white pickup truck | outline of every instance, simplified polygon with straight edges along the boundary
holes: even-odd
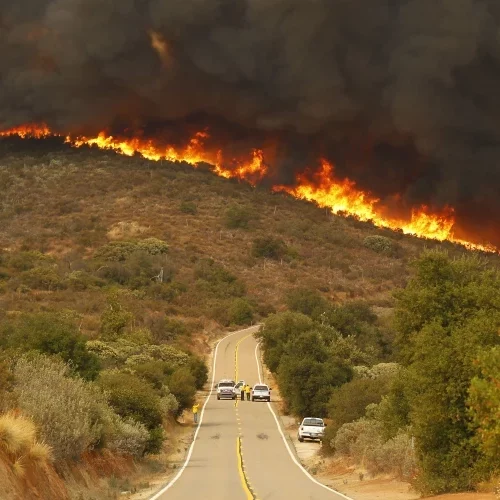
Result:
[[[224,399],[232,399],[232,400],[236,399],[236,395],[234,391],[235,384],[234,380],[224,379],[217,384],[217,400]]]
[[[326,425],[321,418],[305,417],[300,425],[298,432],[298,441],[303,443],[304,439],[319,440],[321,441],[323,439]]]

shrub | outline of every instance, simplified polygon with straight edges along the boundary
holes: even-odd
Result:
[[[173,372],[168,381],[168,386],[171,392],[175,397],[179,404],[177,414],[180,415],[184,409],[191,407],[193,405],[196,392],[196,380],[188,367],[181,367]]]
[[[208,381],[208,368],[205,362],[200,358],[195,356],[191,356],[189,363],[189,368],[195,379],[195,385],[196,389],[201,390]]]
[[[303,288],[299,288],[289,292],[286,297],[286,304],[290,310],[302,313],[313,318],[319,318],[321,314],[331,307],[329,303],[320,293],[313,290]]]
[[[245,295],[245,285],[240,281],[231,273],[222,266],[211,259],[202,259],[197,264],[195,268],[194,275],[197,280],[196,284],[198,289],[214,297],[219,298],[239,297]]]
[[[275,238],[271,236],[267,236],[265,237],[257,238],[253,241],[252,250],[251,254],[255,257],[269,258],[270,259],[279,260],[283,258],[287,255],[287,245],[283,240],[279,238]]]
[[[334,389],[328,403],[328,415],[332,422],[330,432],[334,433],[345,423],[351,422],[360,418],[365,414],[365,410],[368,405],[374,403],[379,403],[384,395],[388,393],[391,379],[387,377],[380,377],[376,379],[366,378],[356,378],[339,387]]]
[[[78,270],[79,271],[74,271],[68,274],[67,279],[67,283],[69,288],[74,291],[83,291],[87,289],[96,287],[100,287],[104,286],[105,282],[99,278],[92,275],[84,271]]]
[[[66,286],[54,267],[36,267],[27,271],[26,271],[21,274],[21,283],[33,289],[44,290],[51,291],[64,288]]]
[[[115,340],[123,334],[124,330],[132,320],[133,316],[130,312],[125,310],[117,301],[112,299],[108,301],[108,306],[101,316],[101,322],[100,331],[103,339],[110,340]]]
[[[35,314],[23,314],[16,320],[6,323],[0,337],[0,346],[6,347],[17,348],[24,350],[35,350],[46,354],[57,355],[64,361],[70,363],[73,369],[83,377],[90,380],[95,379],[99,371],[99,361],[97,356],[87,350],[85,338],[79,332],[73,321],[69,318],[65,318],[62,314],[48,313],[37,313]]]
[[[249,208],[236,205],[232,205],[226,210],[224,222],[226,227],[229,229],[248,229],[251,221],[255,219],[255,215]]]
[[[160,426],[162,422],[162,415],[160,402],[160,398],[150,384],[134,375],[128,373],[116,371],[103,371],[98,380],[99,384],[109,395],[109,402],[118,414],[124,418],[131,418],[136,421],[142,423],[150,430]]]
[[[232,324],[241,325],[246,325],[251,323],[253,319],[253,308],[249,302],[245,299],[241,298],[235,298],[231,303],[229,310],[229,320]]]
[[[472,418],[472,425],[478,429],[478,435],[479,445],[488,456],[493,457],[500,457],[500,346],[496,346],[482,352],[477,358],[476,363],[480,370],[480,374],[476,376],[472,379],[468,397],[469,412]]]
[[[147,444],[150,438],[150,434],[145,425],[130,418],[121,418],[107,405],[100,406],[100,418],[103,423],[103,430],[102,439],[100,445],[120,453],[128,453],[134,456],[138,457],[143,455],[146,449]]]
[[[8,259],[6,259],[6,265],[18,271],[26,271],[43,264],[54,264],[54,258],[37,251],[22,251],[15,253],[9,255]]]
[[[37,426],[44,441],[52,447],[56,459],[77,458],[87,449],[92,448],[99,440],[102,430],[102,425],[98,418],[98,405],[103,399],[92,386],[82,380],[68,377],[69,369],[64,363],[52,360],[42,355],[38,355],[31,357],[23,357],[18,360],[14,368],[14,374],[16,381],[15,393],[17,397],[19,408],[33,419]]]
[[[381,425],[376,419],[362,418],[351,423],[344,424],[339,430],[332,444],[338,454],[353,459],[356,463],[363,464],[371,474],[389,473],[397,475],[401,479],[409,479],[413,477],[416,470],[416,458],[411,438],[405,433],[401,432],[395,437],[385,442],[382,437]]]
[[[94,258],[106,261],[123,261],[130,257],[134,252],[143,251],[151,255],[158,255],[168,253],[168,245],[163,241],[156,238],[148,238],[140,241],[117,241],[109,243],[98,249],[94,254]]]
[[[394,242],[390,239],[386,237],[377,235],[372,235],[366,237],[363,241],[364,246],[378,253],[388,255],[392,255],[394,252]]]

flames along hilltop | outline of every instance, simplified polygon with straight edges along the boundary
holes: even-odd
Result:
[[[321,207],[330,209],[333,213],[353,216],[363,221],[370,221],[377,226],[401,231],[405,234],[442,241],[447,240],[464,246],[471,249],[489,252],[499,252],[493,245],[475,243],[454,236],[455,218],[453,208],[445,207],[440,213],[432,212],[425,206],[412,208],[410,220],[406,220],[389,216],[377,197],[359,189],[353,180],[336,178],[334,166],[325,159],[320,159],[320,168],[315,170],[308,169],[298,174],[294,185],[273,185],[272,190],[276,192],[285,192],[295,197],[313,202]],[[46,125],[31,124],[0,131],[0,137],[14,136],[41,139],[51,137],[63,137],[64,141],[74,147],[95,146],[101,149],[108,149],[127,156],[138,154],[149,160],[155,161],[164,160],[185,162],[195,167],[202,162],[212,165],[214,173],[225,178],[237,178],[255,185],[264,179],[271,168],[266,164],[263,151],[259,149],[252,149],[245,158],[227,160],[224,156],[223,150],[211,151],[205,147],[205,141],[209,136],[209,132],[205,130],[197,132],[189,139],[186,146],[181,148],[168,145],[163,145],[154,140],[140,137],[127,138],[116,137],[103,131],[93,137],[65,135],[53,131]]]

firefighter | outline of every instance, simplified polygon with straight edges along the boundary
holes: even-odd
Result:
[[[195,403],[192,408],[192,410],[194,422],[196,425],[198,422],[198,416],[199,404],[197,403]]]
[[[246,396],[247,401],[250,401],[251,392],[251,388],[248,384],[245,386],[245,390]]]

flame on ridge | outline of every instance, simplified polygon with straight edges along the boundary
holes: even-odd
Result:
[[[463,245],[469,249],[498,253],[498,249],[492,245],[485,245],[474,243],[455,237],[453,233],[455,218],[453,209],[447,206],[439,213],[432,213],[426,205],[412,209],[410,221],[383,216],[383,207],[379,206],[380,200],[372,195],[357,188],[355,182],[348,179],[337,179],[332,164],[321,158],[321,167],[318,171],[307,170],[296,175],[296,186],[276,185],[271,189],[275,192],[285,192],[295,197],[313,202],[319,206],[328,208],[334,213],[354,216],[363,221],[371,221],[374,225],[400,231],[406,234],[442,241],[446,240]],[[200,163],[212,164],[214,173],[225,178],[237,178],[255,185],[267,175],[269,167],[265,164],[263,150],[252,149],[251,158],[246,161],[233,159],[229,169],[223,161],[223,150],[212,152],[204,148],[204,141],[210,137],[207,131],[196,132],[185,147],[161,146],[152,140],[140,138],[117,138],[103,131],[94,137],[64,135],[51,131],[49,127],[43,125],[26,125],[0,131],[0,137],[17,136],[23,138],[32,138],[63,137],[65,142],[77,148],[86,145],[114,151],[127,156],[138,154],[149,160],[157,161],[162,160],[186,162],[196,167]]]

